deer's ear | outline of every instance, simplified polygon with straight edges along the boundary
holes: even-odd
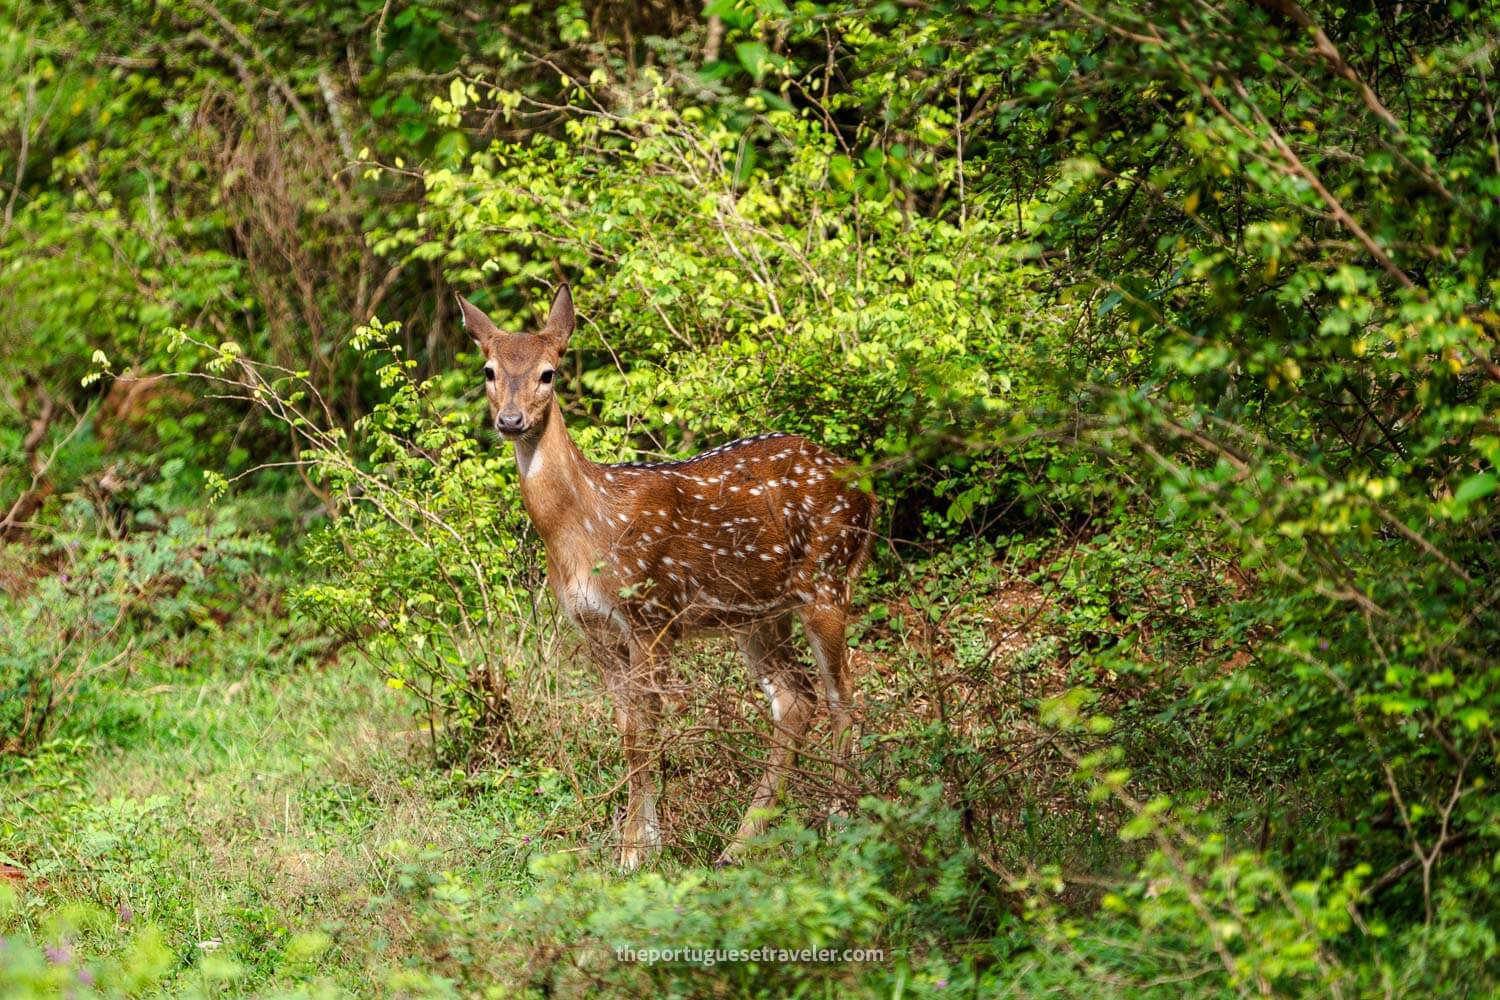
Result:
[[[542,335],[556,342],[559,352],[564,348],[575,326],[575,312],[570,290],[568,284],[563,284],[559,288],[554,298],[543,330]]]
[[[498,329],[492,321],[479,309],[460,295],[458,300],[464,326],[476,343],[483,347],[485,340],[498,335]]]

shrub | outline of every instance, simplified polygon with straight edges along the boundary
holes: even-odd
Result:
[[[238,596],[257,559],[271,552],[265,538],[242,534],[232,516],[196,517],[180,514],[167,519],[159,531],[138,532],[123,539],[104,534],[57,530],[48,539],[46,557],[56,570],[0,595],[0,614],[9,624],[0,636],[0,754],[28,754],[64,725],[77,700],[102,682],[124,676],[133,666],[132,660],[162,637],[206,625]],[[86,521],[93,516],[85,505],[73,510],[72,517]],[[12,548],[6,558],[20,555]]]

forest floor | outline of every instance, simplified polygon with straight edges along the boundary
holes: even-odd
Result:
[[[543,760],[438,765],[407,698],[351,652],[330,656],[325,643],[248,614],[208,632],[137,651],[106,695],[80,704],[87,727],[0,771],[0,794],[15,805],[0,811],[0,863],[41,937],[68,936],[83,951],[120,949],[139,927],[160,930],[179,986],[196,977],[203,992],[261,992],[280,983],[315,981],[357,993],[403,969],[440,967],[448,958],[441,935],[430,934],[432,885],[448,880],[497,897],[522,896],[536,883],[532,862],[546,853],[581,854],[597,870],[612,871],[609,808],[581,803],[578,777]],[[1037,620],[1045,598],[1034,585],[1011,577],[972,591],[957,613],[914,608],[908,599],[876,596],[856,632],[855,660],[867,734],[942,716],[955,726],[983,723],[1006,692],[1058,693],[1067,677],[1020,670],[1047,641]],[[715,797],[707,823],[731,824],[740,797],[691,774],[695,752],[684,752],[675,770],[677,794]],[[727,646],[689,650],[682,671],[708,660],[742,707],[756,703]],[[690,853],[669,851],[658,867],[677,871],[710,847]],[[585,722],[608,737],[602,694]],[[588,698],[589,670],[574,663],[581,698]],[[711,736],[696,751],[703,760],[723,751]],[[694,717],[701,719],[720,692],[710,692]],[[908,667],[916,659],[932,667],[917,677]],[[607,781],[594,783],[595,798],[607,798]],[[595,740],[609,774],[608,743]],[[1019,689],[995,682],[1014,672]],[[284,613],[276,600],[256,614]],[[874,734],[874,755],[888,753]]]

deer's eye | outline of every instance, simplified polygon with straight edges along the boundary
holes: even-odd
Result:
[[[539,377],[542,384],[552,384],[554,377],[555,371],[550,369],[542,372]]]
[[[485,381],[493,381],[496,377],[493,368],[486,366],[482,369]]]

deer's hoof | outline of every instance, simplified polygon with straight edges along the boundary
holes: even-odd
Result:
[[[721,869],[740,864],[745,844],[742,836],[737,836],[727,844],[714,862],[714,868]]]

